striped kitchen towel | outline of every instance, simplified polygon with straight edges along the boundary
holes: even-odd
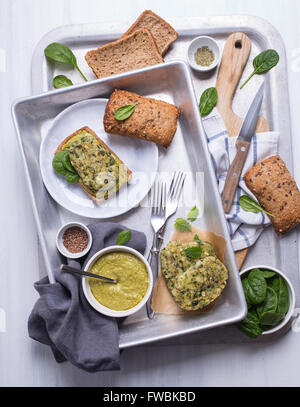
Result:
[[[243,179],[245,172],[259,162],[270,156],[277,154],[278,147],[279,133],[273,131],[262,133],[254,134],[246,161],[230,213],[226,215],[229,230],[234,250],[237,251],[252,246],[256,241],[262,232],[271,222],[268,216],[262,212],[255,213],[243,211],[238,202],[240,196],[245,194],[256,198],[247,188]],[[236,154],[236,146],[235,148],[236,137],[229,137],[224,123],[222,119],[215,109],[210,115],[203,119],[203,123],[206,133],[209,148],[219,188],[220,195],[224,187],[227,172]]]

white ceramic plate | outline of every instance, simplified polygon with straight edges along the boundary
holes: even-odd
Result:
[[[40,165],[43,181],[48,191],[55,201],[68,210],[78,215],[93,218],[102,219],[114,217],[123,214],[139,204],[146,195],[151,187],[154,180],[158,164],[158,148],[154,143],[122,136],[105,134],[103,123],[103,118],[107,99],[89,99],[70,106],[57,116],[41,144],[40,153]],[[90,127],[118,156],[128,167],[132,172],[132,178],[129,184],[124,186],[113,196],[106,201],[99,203],[93,202],[78,184],[72,184],[65,181],[64,177],[55,173],[52,167],[52,159],[59,144],[69,135],[84,126]]]

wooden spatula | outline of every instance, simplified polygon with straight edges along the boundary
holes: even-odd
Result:
[[[243,33],[237,33],[230,35],[225,44],[220,67],[218,74],[216,87],[218,91],[218,99],[217,108],[225,124],[229,134],[229,137],[238,137],[243,121],[243,119],[236,115],[232,109],[232,102],[238,84],[248,61],[251,49],[251,43],[248,37]],[[248,253],[249,249],[246,249],[236,252],[236,259],[239,270],[242,266]],[[260,117],[257,124],[256,133],[269,131],[269,127],[267,122],[264,118]]]

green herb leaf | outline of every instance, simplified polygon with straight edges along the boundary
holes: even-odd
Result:
[[[72,64],[78,71],[84,79],[86,81],[88,80],[87,79],[78,67],[76,58],[70,48],[69,49],[66,45],[59,43],[55,42],[50,44],[45,48],[44,52],[47,57],[55,61],[68,64]]]
[[[260,326],[259,325],[259,320],[257,315],[255,311],[249,311],[245,319],[237,324],[238,328],[248,336],[252,338],[256,338],[262,334],[262,330]]]
[[[68,151],[60,151],[55,154],[53,159],[52,162],[53,169],[59,174],[64,175],[66,175],[68,171],[65,167],[63,163],[63,159],[67,154],[68,156]]]
[[[290,304],[288,288],[284,280],[280,275],[273,280],[271,281],[269,286],[276,292],[278,299],[278,303],[277,312],[284,315],[288,312]]]
[[[72,81],[64,75],[58,75],[54,77],[53,82],[53,86],[56,88],[60,88],[67,87],[73,85]]]
[[[284,314],[278,313],[266,313],[261,317],[260,322],[260,324],[266,326],[275,326],[279,324],[282,320],[284,318]]]
[[[244,87],[255,74],[263,74],[267,72],[278,64],[280,58],[278,54],[275,50],[271,49],[268,49],[259,54],[253,61],[254,70],[250,76],[240,88],[241,89]]]
[[[191,247],[187,248],[184,250],[186,254],[189,258],[200,258],[202,253],[202,248],[201,246],[197,246],[195,247]]]
[[[62,155],[62,162],[65,168],[66,169],[70,172],[76,174],[78,174],[77,173],[72,164],[70,158],[69,152],[67,151],[66,150],[66,154]]]
[[[67,182],[72,183],[77,183],[79,181],[79,177],[78,174],[75,174],[71,172],[67,172],[65,175],[65,178]]]
[[[135,110],[135,106],[138,104],[136,103],[137,104],[126,105],[119,108],[114,112],[114,116],[116,120],[121,121],[128,119],[134,112]]]
[[[116,242],[117,242],[117,245],[123,245],[128,242],[131,238],[132,232],[129,230],[124,230],[118,234]]]
[[[261,272],[256,270],[252,270],[249,274],[247,278],[248,282],[247,297],[250,303],[254,305],[258,305],[264,301],[266,297],[267,285],[266,281]]]
[[[266,297],[263,303],[256,308],[257,312],[260,322],[265,314],[275,313],[277,308],[278,303],[278,299],[276,293],[271,287],[267,287]]]
[[[260,270],[265,279],[269,279],[275,276],[276,274],[275,272],[267,270]],[[259,270],[258,268],[257,270]]]
[[[194,241],[195,241],[199,244],[197,245],[202,245],[203,242],[201,241],[197,234],[194,236]]]
[[[196,220],[199,215],[199,211],[197,207],[198,206],[194,206],[189,212],[187,216],[188,219],[192,222]]]
[[[178,231],[187,232],[192,230],[191,226],[189,222],[182,218],[177,218],[175,223],[175,227]]]
[[[276,217],[274,215],[266,211],[260,206],[258,202],[251,197],[246,195],[242,195],[239,199],[239,203],[243,210],[250,212],[257,213],[261,211],[272,217]]]
[[[218,98],[218,93],[216,88],[212,87],[207,89],[202,93],[202,94],[200,98],[199,107],[200,113],[202,117],[208,115],[213,109],[216,106]]]
[[[245,296],[248,309],[249,310],[252,306],[254,304],[252,304],[250,299],[249,298],[248,291],[249,293],[249,283],[247,278],[244,278],[242,281],[242,285],[244,292]]]

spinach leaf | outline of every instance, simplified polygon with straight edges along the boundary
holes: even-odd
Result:
[[[265,314],[274,314],[276,311],[278,303],[278,300],[276,292],[271,288],[267,287],[266,297],[263,303],[256,308],[257,313],[260,320],[263,318]]]
[[[246,300],[248,311],[252,306],[252,304],[249,298],[248,291],[249,293],[249,283],[247,278],[244,278],[242,281],[242,285]]]
[[[59,43],[55,42],[50,44],[45,48],[44,52],[47,57],[58,62],[69,64],[73,65],[78,71],[84,79],[86,81],[88,80],[87,79],[81,71],[78,66],[76,58],[70,48],[69,49],[66,45]]]
[[[195,247],[191,247],[187,248],[184,250],[186,254],[189,258],[200,258],[202,253],[202,248],[201,246],[197,246]]]
[[[182,218],[177,218],[175,223],[175,227],[178,231],[187,232],[192,230],[191,226],[189,222]]]
[[[265,279],[269,279],[274,277],[276,274],[275,272],[267,270],[261,270],[261,272]]]
[[[270,213],[266,211],[260,206],[258,202],[251,197],[246,195],[242,195],[239,199],[239,203],[243,210],[250,212],[257,213],[261,211],[272,217],[276,217]]]
[[[64,165],[63,162],[63,157],[66,155],[68,155],[68,151],[60,151],[55,154],[53,159],[52,162],[53,169],[59,174],[64,175],[66,175],[68,171]]]
[[[260,324],[264,326],[275,326],[279,324],[282,320],[284,318],[284,314],[278,313],[266,313],[264,314],[263,314],[260,320]]]
[[[69,152],[67,151],[65,152],[67,153],[62,156],[62,162],[65,168],[66,169],[70,172],[76,174],[78,174],[77,173],[72,164],[70,158]]]
[[[133,114],[135,110],[135,106],[138,104],[136,103],[137,104],[126,105],[119,108],[114,112],[114,116],[116,120],[121,121],[123,121],[127,119]]]
[[[260,53],[253,61],[254,70],[250,76],[240,88],[241,90],[255,74],[263,74],[267,72],[278,64],[279,60],[279,56],[277,52],[271,48]]]
[[[278,303],[277,312],[284,315],[288,312],[290,304],[288,288],[284,280],[281,276],[279,276],[270,283],[270,287],[276,292],[278,299]]]
[[[65,178],[67,182],[72,183],[77,183],[79,181],[79,177],[78,174],[75,174],[71,172],[67,172],[65,175]]]
[[[71,183],[75,183],[79,181],[79,177],[71,163],[69,155],[69,153],[67,150],[63,150],[56,153],[53,158],[52,163],[53,168],[58,174],[66,176],[65,177],[66,181],[70,182]]]
[[[208,115],[213,109],[216,105],[218,100],[218,93],[216,88],[212,87],[207,89],[201,94],[199,105],[199,110],[202,117]]]
[[[199,210],[198,210],[197,206],[194,206],[189,212],[187,216],[188,219],[192,222],[196,220],[199,214]]]
[[[131,238],[132,232],[129,230],[122,230],[118,235],[116,241],[117,245],[123,245],[128,242]]]
[[[259,325],[259,320],[255,311],[249,311],[245,319],[237,324],[238,328],[251,338],[256,338],[262,334],[262,330],[260,326]]]
[[[248,282],[247,296],[249,300],[250,304],[257,305],[261,303],[265,300],[267,289],[267,284],[265,279],[262,275],[260,271],[256,270],[252,270],[249,274],[247,278]]]
[[[58,75],[54,77],[53,82],[53,86],[56,88],[60,88],[67,87],[73,85],[72,81],[64,75]]]

